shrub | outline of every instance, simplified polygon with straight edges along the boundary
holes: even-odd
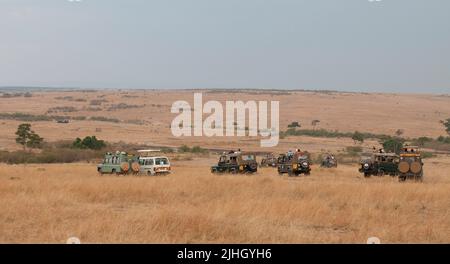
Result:
[[[98,150],[102,149],[106,147],[106,143],[102,140],[98,140],[95,136],[90,137],[89,135],[82,140],[79,138],[78,138],[74,141],[72,145],[74,148],[83,149],[87,149]]]
[[[121,110],[126,109],[141,108],[145,106],[141,105],[129,105],[125,103],[121,103],[119,104],[111,105],[108,109],[108,111]]]
[[[450,137],[447,137],[441,136],[436,140],[439,142],[447,144],[450,144]]]
[[[207,152],[207,150],[202,148],[199,146],[195,146],[191,148],[185,145],[179,147],[178,151],[184,153],[203,153]]]
[[[64,112],[64,113],[69,112],[76,112],[78,111],[75,107],[71,106],[60,106],[56,107],[53,107],[47,110],[47,113],[51,113]]]
[[[358,142],[363,143],[364,141],[364,135],[361,133],[357,131],[355,131],[352,137],[352,138],[356,144],[356,142]]]
[[[115,118],[110,118],[99,116],[96,117],[90,117],[90,120],[94,121],[107,122],[119,123],[121,121]]]
[[[181,152],[190,152],[190,148],[186,145],[181,145],[183,146],[179,147],[178,151]]]
[[[429,152],[421,152],[421,157],[425,159],[434,157],[435,155],[433,153]]]
[[[289,127],[287,128],[300,128],[301,126],[299,122],[293,122],[287,126]]]
[[[446,129],[446,131],[449,135],[450,133],[450,118],[442,122]]]
[[[27,122],[38,121],[52,121],[54,118],[50,116],[42,115],[36,115],[24,113],[17,112],[15,113],[0,113],[0,119],[11,120],[15,120]]]
[[[426,145],[425,144],[433,141],[433,139],[428,137],[421,137],[419,138],[414,140],[414,144],[418,144],[417,145],[422,147]]]
[[[103,99],[93,99],[95,100],[91,100],[90,103],[91,106],[100,106],[102,103],[107,102],[108,102],[107,100]]]
[[[61,148],[47,148],[40,153],[36,153],[24,151],[7,152],[7,151],[0,152],[0,161],[9,164],[21,164],[52,163],[70,163],[84,161],[89,161],[100,157],[104,154],[102,152],[91,150],[85,150]]]

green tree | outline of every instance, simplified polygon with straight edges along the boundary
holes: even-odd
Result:
[[[287,126],[289,127],[287,128],[298,128],[296,127],[300,128],[301,126],[299,122],[293,122]]]
[[[364,135],[361,133],[357,131],[355,131],[352,137],[353,141],[354,139],[355,145],[358,142],[363,143],[364,141]]]
[[[106,148],[106,144],[103,140],[99,140],[95,137],[97,136],[88,136],[83,139],[79,138],[78,138],[74,141],[72,145],[74,148],[85,149],[99,150],[104,148],[105,146]]]
[[[398,136],[399,137],[404,134],[404,130],[403,129],[399,129],[395,132],[396,136]]]
[[[421,147],[425,146],[426,143],[434,141],[433,140],[433,139],[426,137],[418,137],[420,138],[416,139],[416,143]]]
[[[443,125],[445,126],[446,130],[447,133],[450,134],[450,118],[445,121],[442,121]]]
[[[404,143],[401,139],[397,138],[391,138],[386,140],[382,143],[384,150],[387,152],[393,152],[399,154],[403,147],[403,143]]]
[[[17,143],[23,146],[23,147],[25,151],[26,147],[33,148],[40,148],[43,142],[43,138],[42,138],[32,130],[31,129],[31,124],[24,123],[26,124],[20,124],[15,134],[17,135],[16,139],[16,143]]]

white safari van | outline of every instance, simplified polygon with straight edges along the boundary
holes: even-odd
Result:
[[[168,157],[155,155],[160,150],[139,150],[138,153],[139,155],[140,173],[150,175],[159,175],[170,174],[171,170],[171,166]]]

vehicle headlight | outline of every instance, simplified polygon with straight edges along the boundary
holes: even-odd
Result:
[[[242,164],[239,168],[241,171],[244,170],[244,166]]]
[[[365,163],[364,166],[364,168],[368,169],[369,168],[369,164]]]
[[[305,167],[307,167],[308,166],[308,162],[304,162],[301,164]]]

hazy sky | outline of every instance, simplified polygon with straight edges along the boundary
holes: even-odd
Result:
[[[450,93],[450,0],[384,0],[378,3],[365,0],[111,0],[83,0],[79,2],[64,0],[0,0],[0,86],[14,85],[35,86],[60,86],[98,88],[254,88],[322,89],[360,91],[435,92]]]

